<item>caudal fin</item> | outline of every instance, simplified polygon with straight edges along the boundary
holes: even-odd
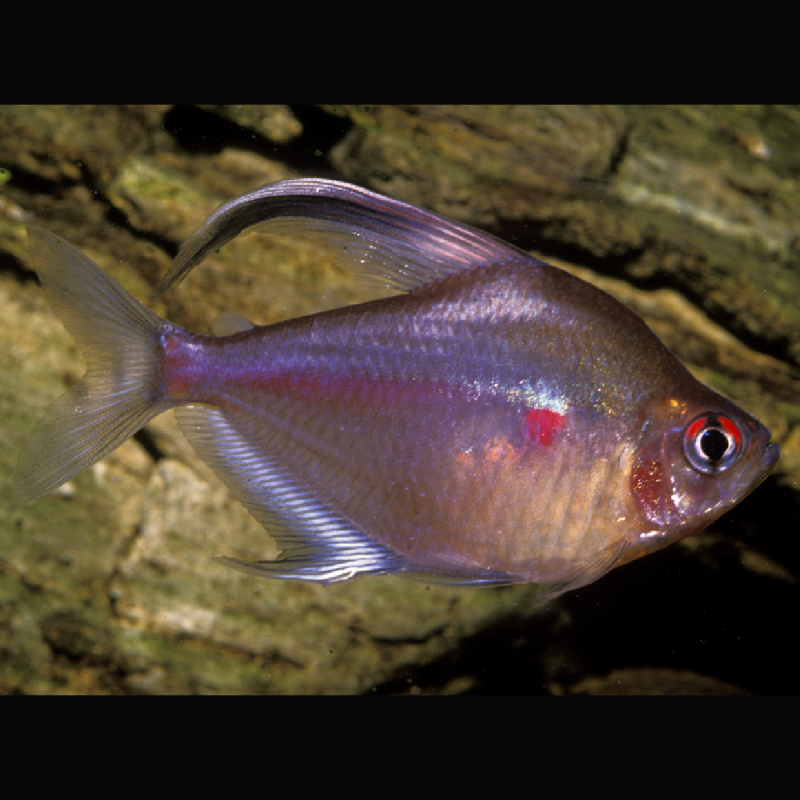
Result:
[[[14,479],[15,491],[20,500],[34,499],[58,486],[110,453],[155,416],[171,406],[164,400],[158,376],[159,358],[158,328],[166,323],[132,297],[80,251],[55,235],[38,227],[28,226],[30,259],[53,310],[71,333],[87,359],[87,371],[83,378],[52,405],[35,428],[19,458]]]

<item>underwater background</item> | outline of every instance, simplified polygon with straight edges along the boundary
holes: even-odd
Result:
[[[225,106],[0,106],[0,342],[0,693],[265,693],[770,694],[796,692],[800,490],[800,111],[790,107]],[[223,202],[272,181],[302,176],[347,180],[481,228],[602,287],[635,310],[698,377],[767,424],[783,452],[774,472],[751,496],[705,531],[537,608],[535,586],[467,590],[394,578],[364,578],[334,586],[260,580],[213,563],[213,555],[268,558],[276,553],[268,538],[187,445],[170,414],[159,417],[107,459],[39,502],[16,504],[10,486],[16,457],[46,406],[82,375],[84,360],[48,305],[26,261],[26,223],[34,222],[70,241],[161,316],[205,334],[220,312],[234,310],[260,325],[374,297],[377,293],[334,265],[323,247],[298,238],[249,235],[230,243],[179,286],[152,301],[152,292],[182,242]]]

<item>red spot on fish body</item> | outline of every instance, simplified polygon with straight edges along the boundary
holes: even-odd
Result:
[[[669,471],[669,462],[665,462],[665,458],[658,442],[655,445],[640,453],[633,465],[630,477],[630,484],[633,497],[649,523],[655,528],[665,529],[680,523],[681,510],[676,506],[673,494],[674,490]]]
[[[662,495],[664,487],[664,471],[660,460],[640,457],[636,462],[631,473],[631,486],[633,494],[641,508],[649,519],[655,519],[659,516],[662,503]]]
[[[532,408],[525,415],[525,422],[527,435],[532,442],[544,447],[549,447],[553,442],[555,434],[562,428],[564,421],[564,415],[546,408]]]

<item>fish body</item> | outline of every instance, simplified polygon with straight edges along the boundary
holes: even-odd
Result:
[[[322,238],[347,262],[409,293],[262,327],[246,325],[226,336],[199,336],[160,319],[128,295],[71,245],[40,229],[29,229],[31,259],[52,304],[88,355],[88,376],[50,410],[21,457],[16,480],[22,496],[39,495],[104,456],[159,412],[176,407],[180,426],[196,450],[279,543],[279,560],[248,563],[223,558],[223,562],[266,576],[331,581],[366,573],[400,573],[471,585],[537,582],[546,597],[588,583],[612,568],[703,528],[742,498],[767,475],[779,454],[762,424],[695,380],[637,315],[600,290],[492,237],[424,211],[336,181],[298,180],[269,186],[224,205],[183,246],[161,288],[183,277],[204,255],[247,229],[295,231]]]

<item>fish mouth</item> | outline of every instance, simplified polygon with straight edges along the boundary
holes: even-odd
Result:
[[[775,443],[771,443],[767,447],[762,459],[762,467],[766,475],[774,466],[780,455],[780,446]]]
[[[769,432],[764,429],[763,436],[758,437],[752,444],[753,450],[757,450],[760,446],[764,448],[760,458],[753,458],[752,462],[742,473],[737,483],[741,498],[747,495],[763,481],[774,467],[780,455],[780,446],[775,443],[769,443]]]

